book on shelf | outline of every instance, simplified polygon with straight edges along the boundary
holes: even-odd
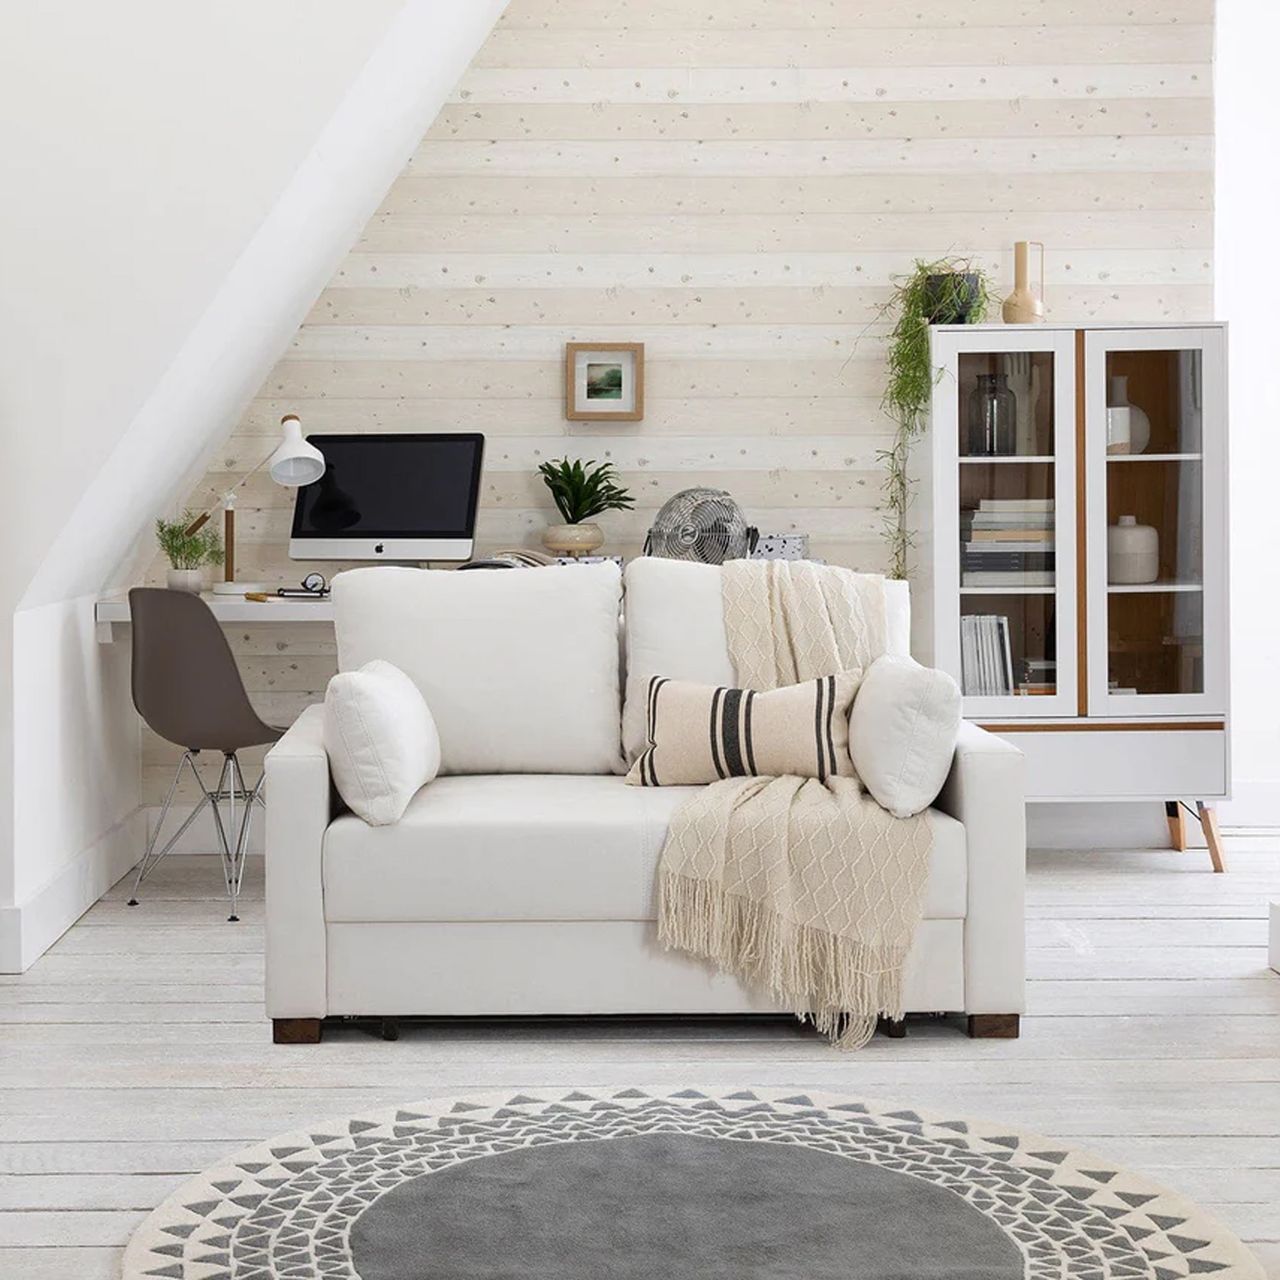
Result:
[[[1055,573],[1052,569],[1036,570],[1019,570],[966,570],[962,575],[961,587],[999,587],[1003,586],[1040,587],[1052,587],[1055,583]]]
[[[1035,498],[1025,497],[1021,498],[1006,499],[984,498],[979,501],[978,511],[1029,512],[1052,512],[1056,501],[1052,498]]]
[[[1014,689],[1009,619],[1001,615],[962,615],[961,620],[961,659],[963,691],[966,696],[1009,696]]]
[[[1054,543],[1054,529],[1050,526],[1027,527],[1020,524],[989,528],[974,526],[970,527],[970,543],[975,544],[993,544],[1027,542],[1050,544]]]
[[[964,553],[962,557],[961,567],[965,574],[972,572],[1010,572],[1019,573],[1042,572],[1052,572],[1056,566],[1051,556],[1029,554],[1025,553],[1008,555],[978,557]]]

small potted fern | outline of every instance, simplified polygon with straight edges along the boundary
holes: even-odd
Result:
[[[184,511],[178,519],[170,521],[158,518],[155,525],[157,542],[170,564],[167,579],[167,587],[199,594],[203,585],[203,567],[207,564],[221,564],[223,560],[223,546],[217,531],[207,524],[194,528],[195,518],[190,511]]]
[[[616,484],[616,473],[611,463],[563,459],[542,463],[538,469],[564,522],[549,526],[544,533],[544,545],[552,552],[577,557],[593,552],[604,543],[604,534],[598,525],[592,522],[593,517],[610,510],[625,510],[634,507],[634,500],[628,491]]]

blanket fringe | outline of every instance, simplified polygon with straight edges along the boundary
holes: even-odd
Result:
[[[905,954],[844,937],[810,926],[796,923],[756,900],[728,893],[710,881],[663,870],[659,875],[658,935],[662,945],[709,959],[721,970],[758,985],[842,1049],[859,1049],[872,1038],[880,1016],[895,1020],[903,1019],[902,972]]]

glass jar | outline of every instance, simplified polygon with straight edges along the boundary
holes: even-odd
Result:
[[[977,374],[977,385],[970,395],[968,402],[968,455],[973,456],[1007,456],[1016,454],[1017,424],[1017,403],[1015,395],[1008,386],[1006,374]]]

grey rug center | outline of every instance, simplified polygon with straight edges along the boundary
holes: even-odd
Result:
[[[532,1147],[475,1160],[407,1182],[382,1196],[352,1224],[350,1241],[356,1272],[365,1280],[490,1280],[518,1276],[525,1280],[694,1280],[857,1280],[929,1280],[934,1277],[1020,1280],[1025,1265],[1019,1249],[998,1225],[954,1194],[915,1177],[800,1146],[662,1134]]]

